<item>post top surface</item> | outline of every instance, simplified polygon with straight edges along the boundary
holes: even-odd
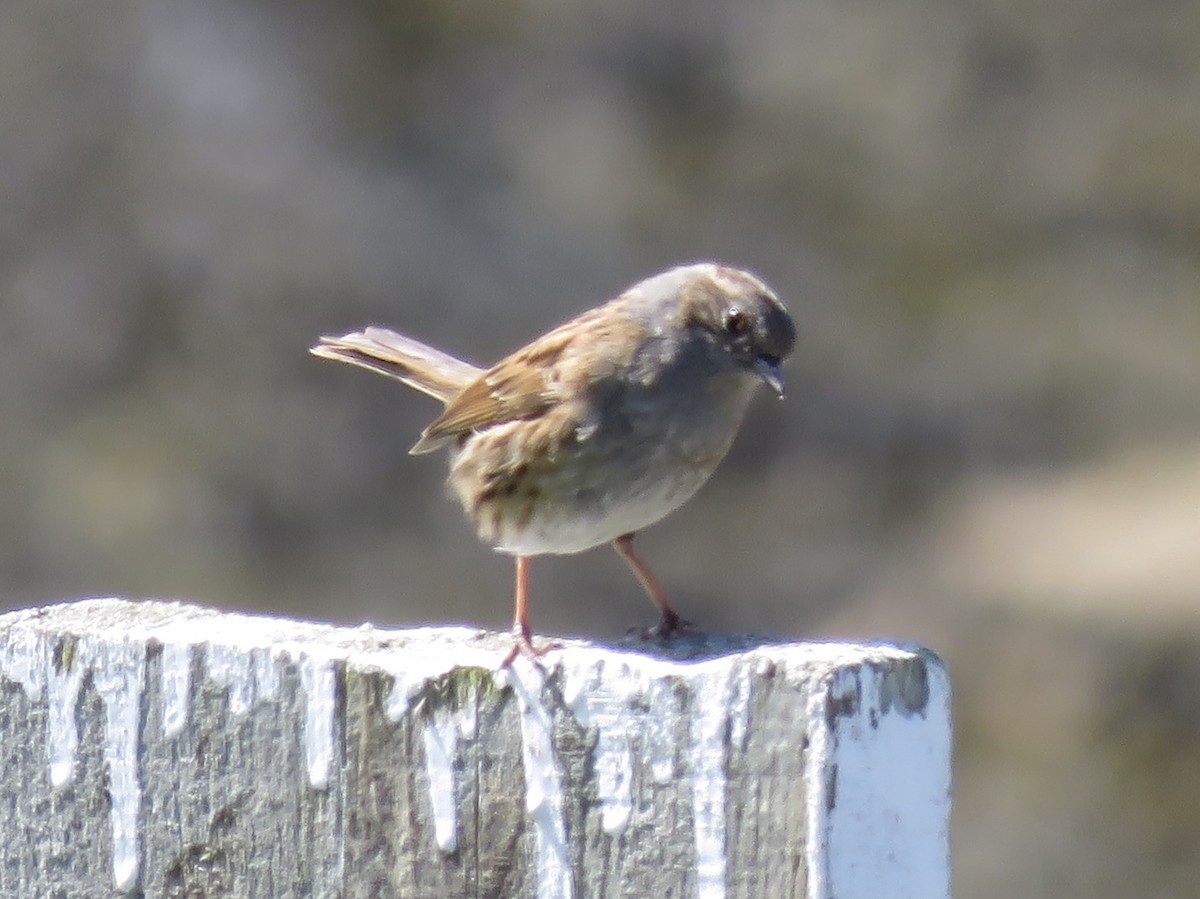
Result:
[[[112,642],[147,642],[152,640],[165,645],[214,645],[244,650],[269,649],[276,653],[338,661],[394,672],[399,667],[419,669],[469,667],[495,668],[511,646],[509,634],[460,625],[387,629],[368,624],[350,627],[266,615],[227,611],[179,601],[135,600],[109,597],[84,599],[0,614],[0,633],[67,634]],[[736,660],[783,667],[787,672],[809,676],[822,670],[921,661],[941,668],[941,662],[932,651],[914,644],[887,642],[798,641],[751,635],[697,634],[665,642],[631,638],[615,643],[555,638],[556,646],[541,658],[547,669],[563,664],[573,667],[595,663],[623,664],[651,676],[693,673],[708,667],[724,667]]]

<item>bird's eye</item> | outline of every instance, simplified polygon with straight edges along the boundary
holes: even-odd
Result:
[[[731,306],[726,311],[724,315],[724,327],[727,332],[734,335],[738,335],[747,331],[750,325],[747,315],[738,306]]]

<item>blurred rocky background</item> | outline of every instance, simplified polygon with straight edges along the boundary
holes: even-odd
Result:
[[[315,335],[385,322],[482,363],[667,264],[711,257],[756,270],[779,290],[801,326],[786,403],[760,398],[728,462],[699,497],[640,541],[685,614],[716,630],[917,639],[945,655],[956,686],[955,895],[966,897],[1193,897],[1200,882],[1200,53],[1200,5],[1194,0],[1023,2],[750,0],[746,3],[504,0],[4,0],[0,27],[0,602],[13,607],[87,594],[150,595],[385,627],[452,620],[508,626],[511,564],[481,547],[442,490],[444,458],[404,455],[436,406],[397,385],[307,356]],[[610,637],[654,619],[651,608],[611,552],[534,563],[532,613],[537,630]]]

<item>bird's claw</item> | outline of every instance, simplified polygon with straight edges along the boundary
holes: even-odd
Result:
[[[561,643],[549,641],[539,647],[534,645],[530,633],[514,627],[513,634],[513,644],[498,668],[503,669],[510,668],[518,655],[524,655],[535,666],[544,671],[545,669],[540,657],[553,650],[561,648]]]
[[[682,618],[673,612],[669,612],[662,615],[658,623],[651,627],[631,629],[630,634],[638,636],[644,640],[667,641],[682,636],[697,636],[703,632],[693,623]]]

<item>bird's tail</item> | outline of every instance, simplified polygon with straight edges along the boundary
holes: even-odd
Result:
[[[358,366],[394,378],[415,389],[446,403],[484,373],[482,369],[393,331],[378,327],[369,327],[364,330],[339,336],[322,336],[310,351],[316,356]]]

